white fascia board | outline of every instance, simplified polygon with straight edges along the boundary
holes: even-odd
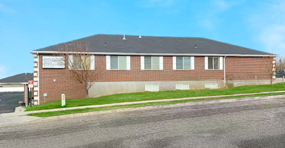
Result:
[[[163,56],[224,56],[241,57],[274,57],[277,55],[261,55],[243,54],[207,54],[183,53],[131,53],[113,52],[89,52],[85,54],[105,55],[146,55]],[[36,54],[34,53],[43,54],[52,54],[69,53],[69,54],[76,53],[81,53],[79,52],[67,52],[49,51],[32,51],[29,53]]]
[[[0,83],[0,85],[16,85],[25,84],[22,82],[7,82],[3,83]]]

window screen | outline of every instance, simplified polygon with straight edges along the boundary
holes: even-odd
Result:
[[[159,57],[149,56],[145,56],[144,59],[144,69],[155,70],[159,70]]]
[[[110,68],[114,70],[126,70],[127,68],[127,60],[126,56],[111,56],[110,59]]]
[[[72,66],[71,64],[72,69],[77,70],[90,70],[90,66],[91,62],[90,56],[86,56],[80,55],[77,56],[76,54],[74,57],[73,55],[73,59]]]
[[[208,69],[219,69],[219,57],[208,57]]]
[[[176,57],[176,69],[182,69],[187,70],[191,69],[191,61],[190,57]]]

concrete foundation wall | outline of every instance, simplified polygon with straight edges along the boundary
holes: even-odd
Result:
[[[107,95],[122,93],[141,92],[145,92],[145,85],[148,84],[159,84],[159,91],[166,90],[175,90],[176,88],[176,84],[189,84],[189,88],[190,90],[197,89],[205,89],[205,84],[208,83],[216,83],[218,84],[218,88],[220,88],[224,87],[224,82],[221,80],[209,80],[205,81],[147,81],[127,82],[97,82],[90,88],[89,93],[89,97],[95,97]]]
[[[230,80],[228,81],[227,82],[227,87],[234,87],[248,85],[259,85],[266,84],[270,84],[270,80],[232,80],[232,81]],[[274,83],[279,83],[283,81],[281,79],[281,81],[278,79],[279,80],[275,79],[271,82]]]
[[[143,92],[145,91],[145,85],[148,84],[159,84],[159,91],[166,90],[176,90],[176,84],[189,84],[189,88],[190,90],[201,89],[206,89],[204,84],[211,83],[216,83],[218,84],[218,88],[229,87],[234,87],[248,85],[270,84],[270,80],[230,80],[226,82],[226,86],[224,86],[224,81],[222,80],[206,80],[202,81],[148,81],[126,82],[97,82],[90,88],[89,93],[89,97],[97,97],[107,95],[122,93]],[[275,79],[274,78],[273,83],[278,83],[285,82],[285,80],[281,78],[279,79]]]

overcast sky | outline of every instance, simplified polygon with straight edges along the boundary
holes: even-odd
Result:
[[[285,55],[285,0],[177,0],[0,0],[0,79],[6,77],[26,72],[33,73],[33,57],[29,52],[33,50],[76,39],[97,34],[116,34],[158,36],[199,37],[207,38],[245,47],[276,54]]]

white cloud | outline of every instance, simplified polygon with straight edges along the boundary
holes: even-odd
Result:
[[[173,0],[150,0],[146,1],[143,5],[145,7],[168,7],[174,4],[174,2],[178,1],[176,0],[177,1]]]
[[[5,66],[0,65],[0,79],[7,77],[6,74],[6,70]]]
[[[5,13],[7,13],[12,14],[16,12],[16,11],[7,7],[0,3],[0,12]]]
[[[198,19],[198,24],[202,26],[208,30],[212,30],[216,28],[215,27],[221,19],[219,16],[223,13],[229,9],[233,7],[241,4],[244,2],[243,0],[235,1],[216,0],[215,0],[214,0],[209,3],[209,8],[206,9],[209,10],[203,13],[197,17]]]
[[[259,39],[261,42],[265,47],[268,52],[271,52],[276,54],[280,54],[284,55],[285,53],[285,23],[282,25],[277,25],[269,26],[265,28],[262,29],[259,35]]]
[[[258,11],[250,17],[250,22],[256,33],[256,38],[264,47],[267,52],[270,52],[275,54],[279,54],[283,56],[285,55],[285,8],[285,1],[274,1],[274,3],[272,3],[262,4],[260,7],[260,11]]]
[[[216,20],[213,16],[210,16],[206,17],[200,17],[198,21],[199,25],[202,26],[208,30],[213,30],[215,27],[216,22],[217,18]]]
[[[155,10],[156,13],[154,14],[159,15],[177,15],[181,13],[186,8],[185,6],[186,0],[142,0],[136,3],[138,7],[149,9],[151,9]]]
[[[237,1],[232,1],[218,0],[214,0],[213,3],[213,5],[217,8],[215,9],[219,9],[217,10],[221,12],[224,11],[225,11],[232,7],[243,3],[245,1],[241,0]]]

